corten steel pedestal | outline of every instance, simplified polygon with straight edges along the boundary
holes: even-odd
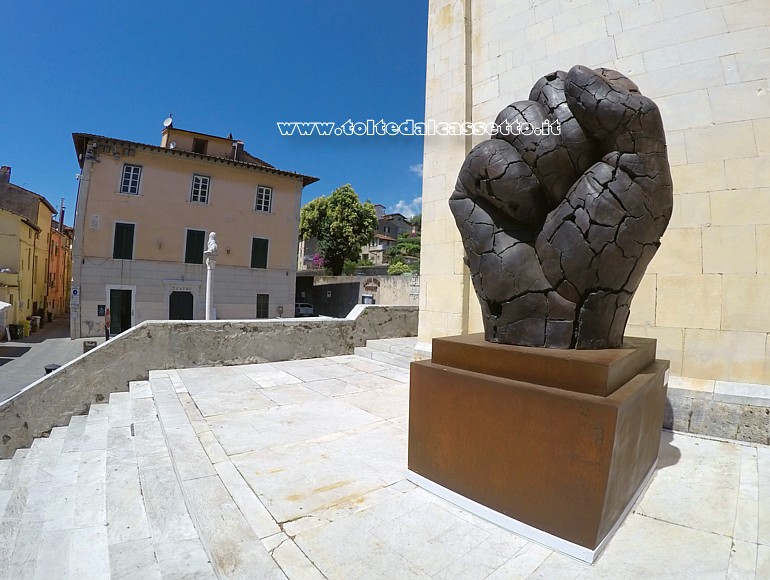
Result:
[[[668,361],[655,360],[655,339],[627,338],[623,348],[604,350],[563,350],[523,347],[488,343],[481,334],[433,340],[432,359],[411,364],[408,477],[414,482],[463,507],[531,539],[590,563],[595,559],[646,485],[656,465],[665,406]]]

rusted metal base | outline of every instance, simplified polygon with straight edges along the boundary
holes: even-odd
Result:
[[[655,344],[651,339],[628,339],[626,348],[609,351],[560,351],[485,343],[474,335],[433,340],[433,359],[411,364],[408,471],[434,483],[483,507],[545,534],[529,534],[532,539],[545,543],[543,537],[552,536],[581,549],[576,554],[557,545],[550,546],[591,562],[630,507],[656,464],[666,397],[665,375],[670,363],[654,360]],[[478,372],[486,366],[491,374]],[[523,375],[528,382],[515,379]],[[543,356],[557,358],[544,361]]]

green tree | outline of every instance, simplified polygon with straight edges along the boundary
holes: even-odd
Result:
[[[390,275],[399,275],[411,272],[411,268],[407,264],[400,262],[391,263],[388,267],[387,274]]]
[[[300,238],[306,240],[314,237],[319,240],[319,250],[332,274],[336,276],[342,274],[345,260],[357,261],[361,247],[371,239],[377,227],[376,213],[373,205],[368,201],[362,204],[352,187],[348,184],[334,190],[329,196],[322,196],[306,204],[301,211],[299,229]]]
[[[413,226],[416,226],[417,230],[421,230],[421,225],[422,215],[421,213],[413,216],[409,221]]]

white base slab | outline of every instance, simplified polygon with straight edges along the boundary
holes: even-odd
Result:
[[[410,470],[407,470],[406,478],[413,483],[467,511],[516,534],[554,550],[587,563],[592,564],[599,556],[633,507],[647,488],[657,467],[657,459],[637,491],[615,524],[595,549],[590,549],[558,537],[505,515],[466,497],[461,495]]]

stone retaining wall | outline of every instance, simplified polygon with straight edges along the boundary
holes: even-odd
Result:
[[[0,405],[0,458],[10,458],[17,449],[29,446],[34,438],[44,435],[54,427],[67,425],[72,416],[85,413],[91,404],[108,400],[110,392],[127,391],[129,381],[147,379],[150,370],[247,364],[352,354],[355,346],[365,346],[366,340],[416,336],[418,315],[417,308],[408,306],[367,306],[359,305],[344,319],[233,320],[229,321],[146,321],[65,365],[53,373],[37,381]]]

